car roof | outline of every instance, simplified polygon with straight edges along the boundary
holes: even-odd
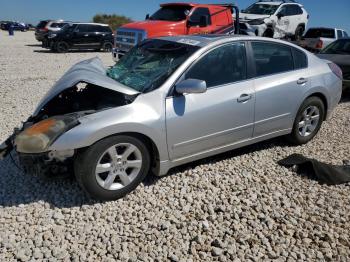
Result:
[[[214,34],[210,35],[188,35],[172,36],[155,38],[158,39],[163,40],[180,43],[186,44],[194,46],[203,47],[213,44],[217,42],[219,43],[224,42],[231,42],[232,40],[243,41],[253,41],[251,40],[260,41],[266,41],[283,44],[290,45],[294,45],[286,41],[275,39],[269,38],[265,38],[253,36],[241,35],[217,35]]]
[[[96,23],[88,23],[78,22],[74,22],[71,24],[80,25],[91,25],[106,26],[110,26],[108,24]]]

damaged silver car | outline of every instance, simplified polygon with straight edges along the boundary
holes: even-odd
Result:
[[[181,36],[146,40],[134,48],[114,66],[106,70],[98,58],[81,62],[71,68],[55,85],[42,100],[33,114],[0,148],[0,156],[4,157],[14,149],[18,153],[21,164],[28,173],[52,176],[73,172],[82,188],[92,197],[105,200],[118,199],[136,188],[150,171],[160,176],[166,174],[172,167],[275,137],[285,135],[295,144],[305,144],[317,134],[323,121],[327,119],[340,100],[342,84],[339,68],[330,62],[324,61],[294,45],[277,40],[240,36]]]

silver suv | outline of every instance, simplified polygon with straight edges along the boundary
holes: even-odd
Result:
[[[44,98],[24,126],[1,146],[0,155],[6,155],[14,146],[26,171],[52,176],[69,171],[69,167],[74,168],[75,175],[82,188],[95,198],[109,200],[120,198],[137,187],[150,171],[158,175],[165,175],[170,168],[213,155],[286,134],[294,144],[305,144],[317,134],[323,121],[329,117],[340,100],[342,87],[341,73],[336,65],[322,60],[295,45],[276,40],[253,37],[207,36],[183,36],[147,40],[131,50],[113,67],[106,71],[100,60],[96,58],[79,63],[70,69],[55,85]]]

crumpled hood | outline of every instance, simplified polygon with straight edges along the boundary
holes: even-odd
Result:
[[[175,34],[176,35],[178,33],[174,33],[176,27],[177,28],[185,29],[185,21],[173,22],[175,21],[168,21],[150,20],[146,20],[144,21],[130,23],[121,27],[122,29],[126,29],[143,30],[147,32],[147,36],[148,38]],[[163,34],[166,33],[165,35]]]
[[[139,92],[135,90],[121,84],[106,75],[106,69],[103,65],[102,61],[97,57],[96,57],[78,63],[68,70],[55,84],[48,92],[41,101],[34,112],[33,116],[37,115],[41,109],[43,107],[52,99],[61,93],[61,92],[74,86],[81,82],[96,85],[98,89],[98,87],[106,88],[114,91],[128,95],[135,95],[139,93]]]
[[[240,15],[239,16],[242,22],[258,19],[263,19],[271,17],[268,15],[262,15],[254,14],[240,13]]]

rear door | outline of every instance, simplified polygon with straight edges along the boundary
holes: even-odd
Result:
[[[173,160],[210,151],[214,149],[248,140],[252,137],[254,121],[254,105],[255,99],[253,85],[253,80],[247,79],[247,70],[246,61],[245,44],[236,42],[231,44],[227,44],[216,48],[204,55],[183,75],[182,79],[198,79],[206,81],[208,89],[207,92],[199,94],[189,94],[179,95],[175,93],[166,99],[166,122],[168,149],[171,159]]]
[[[254,82],[256,97],[255,124],[254,133],[254,137],[259,137],[281,131],[287,131],[292,128],[295,114],[301,104],[304,93],[310,83],[308,77],[308,71],[304,69],[307,65],[307,56],[302,51],[293,48],[287,45],[264,41],[253,41],[251,44],[256,77]]]

